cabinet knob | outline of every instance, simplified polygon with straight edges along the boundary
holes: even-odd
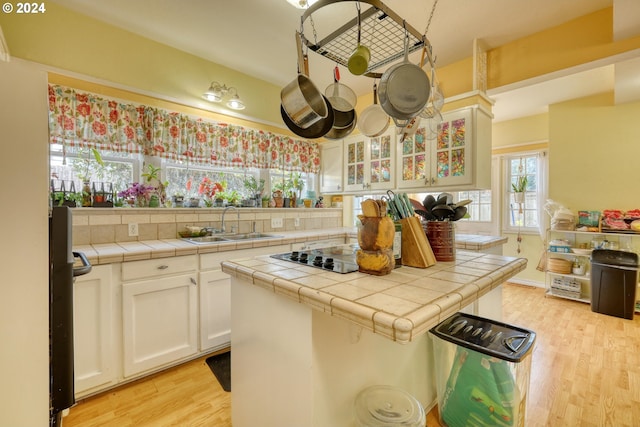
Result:
[[[164,270],[170,267],[167,265],[161,265],[156,268],[160,270]]]
[[[196,280],[192,277],[191,276],[190,281],[193,285],[197,285],[197,284]]]

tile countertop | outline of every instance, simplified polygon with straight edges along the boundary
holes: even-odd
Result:
[[[188,255],[204,253],[230,251],[295,243],[309,242],[334,238],[347,237],[357,237],[356,228],[342,227],[328,230],[310,230],[290,232],[272,232],[279,237],[247,241],[225,242],[218,242],[202,245],[196,245],[180,239],[153,240],[96,244],[74,246],[72,250],[84,253],[92,265],[108,264],[120,262]],[[463,234],[456,234],[455,238],[456,248],[478,251],[507,243],[508,237]]]
[[[438,323],[476,300],[526,268],[527,259],[517,258],[457,250],[455,262],[439,262],[434,266],[424,269],[403,266],[384,276],[376,276],[357,272],[345,274],[334,273],[311,267],[298,265],[264,256],[222,262],[222,270],[232,276],[308,306],[313,309],[329,313],[397,342],[406,343],[423,334]]]

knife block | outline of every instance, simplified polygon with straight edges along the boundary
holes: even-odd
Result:
[[[401,248],[402,256],[402,264],[407,266],[421,268],[426,268],[436,264],[436,259],[422,227],[417,217],[408,217],[400,220],[402,225],[402,244]]]

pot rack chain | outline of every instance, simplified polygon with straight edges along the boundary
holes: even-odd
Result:
[[[368,44],[371,55],[368,69],[364,75],[369,77],[380,78],[382,73],[374,73],[376,69],[391,63],[404,56],[404,47],[405,37],[409,37],[409,53],[426,48],[427,62],[433,67],[434,62],[431,56],[431,46],[426,36],[420,33],[392,10],[378,0],[358,0],[358,4],[365,3],[372,6],[360,13],[362,39],[364,44]],[[313,13],[324,6],[349,0],[320,0],[305,11],[301,18],[301,38],[306,47],[336,63],[346,66],[350,56],[357,44],[358,36],[358,17],[353,18],[320,40],[317,40],[317,34],[313,20]],[[313,29],[314,41],[310,41],[304,34],[304,22],[309,18]],[[434,4],[432,15],[435,8]]]
[[[436,8],[438,1],[439,0],[435,0],[430,13],[427,24],[425,28],[424,32],[425,38],[427,34]]]

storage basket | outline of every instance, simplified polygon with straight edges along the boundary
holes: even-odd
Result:
[[[549,272],[557,273],[562,274],[570,274],[572,271],[572,262],[564,259],[555,258],[551,258],[547,260],[547,268]]]

